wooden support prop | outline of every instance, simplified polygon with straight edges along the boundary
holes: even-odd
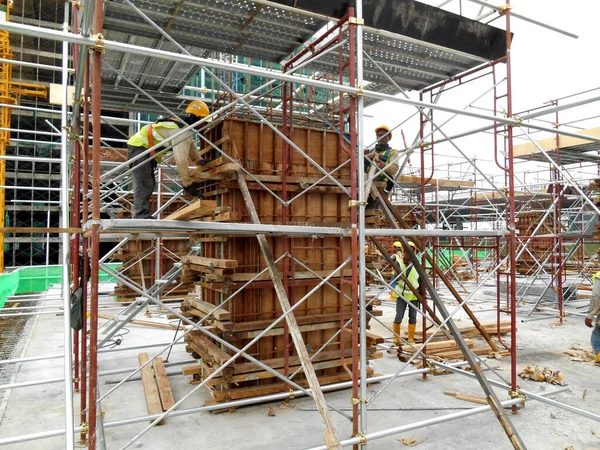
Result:
[[[142,381],[146,402],[148,414],[159,414],[163,412],[161,402],[156,384],[152,373],[152,369],[150,365],[146,365],[141,371],[141,375]],[[148,353],[140,353],[138,356],[138,360],[141,366],[142,365],[149,361]],[[164,419],[157,423],[157,425],[164,425]]]
[[[324,396],[301,334],[299,330],[293,313],[286,315],[286,321],[302,366],[314,400],[325,425],[324,437],[328,449],[342,449],[342,447],[333,424],[330,412],[325,400]],[[257,234],[257,239],[267,266],[269,272],[273,281],[275,290],[283,312],[286,313],[292,309],[285,289],[266,238],[264,234]],[[245,200],[247,209],[252,222],[259,225],[260,221],[245,180],[241,172],[237,172],[237,178],[242,195]]]
[[[152,367],[156,378],[156,382],[158,387],[158,391],[163,412],[169,410],[175,403],[175,402],[167,375],[162,358],[154,358],[152,362]]]

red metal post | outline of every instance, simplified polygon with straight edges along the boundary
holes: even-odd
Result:
[[[98,367],[97,363],[98,323],[99,270],[100,200],[100,168],[101,112],[101,73],[103,48],[96,47],[92,51],[91,81],[92,85],[92,129],[93,136],[92,163],[92,217],[91,240],[91,284],[90,319],[89,395],[88,399],[89,407],[89,438],[88,442],[90,450],[96,450],[96,427],[97,407],[96,402],[98,395]],[[103,27],[103,0],[96,0],[94,15],[94,33],[101,34]]]
[[[510,292],[509,296],[510,304],[511,326],[511,390],[516,392],[518,388],[517,379],[516,352],[517,351],[516,322],[516,240],[516,217],[514,194],[515,190],[514,177],[513,127],[509,126],[507,130],[508,158],[508,167],[509,227],[509,280]],[[511,61],[510,0],[506,0],[506,60],[507,82],[507,117],[512,118],[512,84]],[[517,412],[517,407],[513,405],[512,410],[515,415]]]

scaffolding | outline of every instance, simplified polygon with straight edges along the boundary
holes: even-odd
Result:
[[[88,0],[53,8],[63,28],[6,21],[0,25],[3,32],[60,45],[62,68],[29,63],[36,71],[61,75],[61,109],[31,107],[31,111],[52,116],[47,133],[32,125],[22,143],[53,145],[50,154],[0,152],[0,180],[6,164],[48,164],[49,186],[27,190],[55,193],[40,201],[60,205],[58,225],[49,217],[36,231],[61,243],[62,292],[55,300],[63,309],[65,354],[45,358],[64,358],[64,377],[37,381],[64,384],[65,428],[0,439],[0,446],[63,435],[68,449],[78,440],[92,448],[104,448],[105,428],[152,421],[127,441],[125,449],[166,417],[308,395],[314,398],[326,432],[313,448],[358,447],[387,436],[492,410],[514,448],[526,448],[505,409],[532,398],[597,421],[600,416],[546,398],[559,390],[540,395],[519,388],[517,381],[517,313],[523,311],[529,321],[562,317],[578,312],[568,307],[574,287],[586,281],[598,266],[593,227],[600,211],[593,197],[598,176],[600,135],[559,121],[559,113],[598,100],[589,96],[567,104],[562,98],[536,110],[513,112],[511,80],[511,16],[567,34],[511,11],[510,2],[502,8],[471,0],[483,9],[476,21],[416,2],[412,11],[403,10],[409,2],[398,0],[393,5],[411,17],[437,17],[469,25],[486,38],[482,47],[462,45],[446,36],[416,36],[420,30],[379,19],[359,1],[341,12],[322,4],[296,8],[279,1],[255,0],[246,2],[205,0],[193,2],[126,0],[108,2]],[[152,221],[123,218],[131,213],[131,166],[151,160],[151,150],[128,162],[122,149],[130,132],[159,115],[175,115],[192,98],[204,98],[211,106],[211,114],[194,125],[201,130],[196,139],[201,149],[238,166],[236,178],[252,219],[249,223],[165,220],[164,216],[190,204],[167,157],[160,166]],[[104,422],[101,402],[152,362],[152,357],[107,391],[100,390],[98,360],[108,349],[101,347],[150,306],[157,307],[189,327],[169,343],[147,344],[159,356],[179,344],[191,329],[205,335],[228,351],[222,365],[163,413]],[[181,249],[168,250],[167,239],[185,240],[193,232],[216,236],[255,235],[268,266],[255,277],[268,273],[282,303],[282,314],[239,348],[217,334],[204,320],[195,321],[165,299],[185,289]],[[306,297],[294,298],[294,264],[302,264],[300,240],[318,238],[346,239],[351,248],[328,273],[311,271],[315,290],[326,286],[339,292],[341,311],[337,334],[351,329],[352,380],[323,386],[309,375],[313,369],[293,313]],[[364,248],[377,248],[385,262],[401,273],[386,250],[385,237],[401,241],[424,284],[414,293],[421,302],[422,344],[402,343],[414,351],[393,375],[368,377],[369,320],[395,333],[372,312],[373,299],[366,294],[369,283],[389,291],[390,278],[368,266]],[[378,431],[369,422],[369,407],[398,378],[418,374],[425,378],[440,368],[478,379],[489,405]],[[373,145],[364,126],[364,108],[383,100],[415,109],[406,120],[398,120],[392,131],[399,134],[408,120],[418,120],[417,136],[399,152],[399,172],[389,196],[376,181],[386,168],[365,168],[364,151]],[[289,391],[183,409],[180,405],[240,356],[286,384]],[[271,179],[228,152],[210,131],[231,120],[248,120],[270,129],[281,143],[281,176],[276,190]],[[292,219],[291,204],[319,190],[339,192],[348,197],[349,217],[347,224],[296,224]],[[490,365],[470,350],[453,318],[460,311],[465,312],[493,352],[505,351],[511,358],[510,379],[499,382],[488,378],[481,369]],[[326,166],[315,161],[293,135],[302,126],[335,133],[344,157]],[[284,374],[259,361],[248,348],[280,323],[284,326],[286,363]],[[100,272],[113,277],[136,298],[101,326]],[[497,343],[468,306],[490,279],[496,281]],[[483,134],[494,149],[493,162],[502,173],[496,178],[460,148],[459,138]],[[453,338],[465,360],[452,366],[428,357],[427,345],[441,334]],[[480,79],[492,82],[483,92],[458,109],[439,103],[446,93]],[[271,197],[282,211],[276,223],[260,223],[246,183]],[[352,416],[330,406],[322,392],[351,387]],[[72,332],[70,326],[71,293],[82,287],[83,329]],[[119,269],[108,264],[120,250],[141,239],[148,245]],[[445,125],[456,117],[484,120],[487,125],[451,136]],[[287,363],[294,344],[311,389],[296,383]],[[518,168],[518,160],[535,160],[547,165],[528,182]],[[331,419],[332,412],[352,421],[352,436],[339,437]],[[297,158],[310,169],[310,176],[296,182],[290,169]],[[375,228],[366,209],[369,196],[378,202],[381,215]],[[506,21],[504,31],[477,21],[493,15]],[[350,295],[330,279],[349,271]],[[445,145],[460,156],[458,161],[437,163]],[[437,288],[447,289],[459,306],[449,311]],[[152,275],[135,278],[127,271],[146,262]],[[501,316],[510,318],[510,339],[500,338]],[[533,132],[552,133],[553,145],[534,140]],[[266,236],[281,239],[280,254],[272,254]],[[467,296],[459,293],[464,276],[475,282]],[[2,111],[28,109],[3,98]],[[224,308],[233,294],[214,305],[207,318]],[[518,153],[515,138],[529,142],[530,150]],[[201,255],[200,246],[189,246],[185,257]],[[489,107],[483,111],[471,106],[484,97]],[[421,358],[424,369],[409,370],[411,361]],[[34,361],[22,358],[8,358],[3,365]],[[507,400],[499,399],[492,386],[506,390]],[[382,383],[371,396],[367,391],[367,383]],[[79,399],[79,417],[74,417],[73,398]],[[2,137],[14,130],[3,120]],[[344,321],[343,306],[351,307],[350,319]],[[16,314],[42,314],[34,308]],[[408,91],[419,92],[418,101],[408,96]],[[276,264],[285,260],[280,277]],[[31,126],[19,122],[19,132]],[[111,108],[130,114],[108,113]],[[407,240],[417,244],[414,253]]]

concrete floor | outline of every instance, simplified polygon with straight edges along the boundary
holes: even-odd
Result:
[[[169,418],[163,426],[155,427],[133,442],[131,448],[160,449],[299,449],[322,445],[322,423],[310,398],[295,398],[293,409],[281,409],[278,402],[241,408],[232,413],[201,413]],[[555,319],[519,323],[518,341],[519,355],[517,368],[535,364],[564,372],[569,391],[551,397],[561,402],[596,413],[600,412],[600,368],[589,362],[573,362],[564,352],[573,346],[589,349],[590,331],[579,318],[567,318],[562,326],[554,327]],[[425,383],[419,375],[397,379],[374,402],[368,416],[368,431],[374,431],[457,412],[477,405],[443,395],[445,389],[482,396],[482,392],[476,381],[457,374],[430,377]],[[511,418],[528,449],[564,449],[572,446],[575,450],[600,449],[600,423],[529,399],[524,409]],[[467,449],[512,449],[494,414],[490,412],[369,442],[368,449],[385,449],[404,448],[400,441],[404,438],[416,438],[420,449],[458,448]],[[47,385],[13,389],[8,397],[0,427],[0,438],[64,428],[63,385],[55,382]],[[102,402],[106,423],[147,414],[141,382],[137,379],[127,382]],[[45,315],[38,317],[24,356],[55,354],[63,351],[61,316]],[[53,360],[22,364],[14,382],[62,377],[62,360]],[[120,347],[172,341],[173,331],[130,325]],[[107,449],[120,449],[150,423],[144,422],[105,429]],[[100,354],[100,371],[137,367],[138,349]],[[181,399],[193,387],[180,372],[180,365],[167,368],[175,400]],[[64,438],[56,437],[4,446],[13,449],[64,449]],[[395,356],[387,354],[374,362],[376,372],[383,374],[395,372],[402,365]],[[351,390],[325,394],[328,403],[349,413]],[[351,435],[351,422],[334,411],[333,420],[341,439]],[[181,408],[201,406],[210,395],[201,387]],[[106,393],[124,375],[102,375],[100,379],[100,393]],[[520,380],[521,387],[534,392],[550,391],[556,387],[543,383]],[[471,307],[482,321],[492,320],[494,313],[482,311],[490,307],[489,303],[482,302]],[[171,363],[191,360],[183,345],[175,347],[169,358]],[[510,376],[508,358],[489,362],[505,379]],[[390,323],[394,313],[392,305],[383,304],[383,322]],[[373,324],[372,331],[387,336],[387,332],[378,324]],[[384,385],[379,384],[368,387],[370,397]],[[495,389],[501,400],[507,399],[506,391]],[[459,315],[459,324],[467,324],[469,320]],[[79,397],[75,394],[75,404],[78,412]],[[275,417],[268,416],[269,407],[273,409]],[[455,305],[450,300],[448,304],[451,311]],[[153,349],[148,349],[151,358]]]

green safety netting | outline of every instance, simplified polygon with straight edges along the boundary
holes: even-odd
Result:
[[[0,308],[4,306],[7,297],[18,294],[31,293],[38,293],[46,291],[52,285],[60,285],[62,278],[62,266],[58,265],[51,265],[49,266],[37,266],[23,267],[7,273],[0,274]],[[116,282],[116,279],[100,271],[99,276],[99,282]],[[106,264],[115,270],[120,266],[120,263]]]

